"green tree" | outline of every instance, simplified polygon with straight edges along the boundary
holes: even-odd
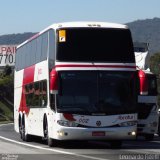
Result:
[[[157,75],[159,78],[160,72],[160,53],[155,53],[152,57],[151,55],[150,62],[150,67],[151,71]]]
[[[13,85],[14,80],[12,70],[10,66],[6,66],[0,76],[0,94],[1,100],[6,99],[9,101],[13,104],[13,100],[14,94],[13,95],[14,91],[14,86],[13,88],[14,84]]]
[[[12,73],[12,68],[11,67],[7,65],[4,69],[3,73],[5,77],[6,76],[10,76]]]
[[[0,117],[0,121],[13,121],[13,107],[14,91],[14,82],[13,84],[14,80],[13,75],[12,68],[8,66],[6,66],[3,71],[3,72],[0,73],[0,113],[1,113]]]
[[[160,107],[160,53],[155,53],[152,57],[151,55],[150,62],[150,66],[151,72],[152,72],[157,75],[157,79],[158,89],[158,103]]]

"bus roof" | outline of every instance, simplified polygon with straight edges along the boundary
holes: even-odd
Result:
[[[125,28],[128,26],[124,25],[115,23],[99,22],[63,22],[65,23],[60,23],[54,24],[48,27],[57,29],[60,28],[75,27],[95,27],[110,28]]]
[[[56,30],[62,28],[71,28],[69,27],[76,28],[82,27],[91,28],[107,28],[128,29],[128,26],[121,24],[116,23],[100,22],[65,22],[61,23],[57,23],[53,24],[41,31],[30,38],[19,45],[18,44],[17,49],[30,41],[31,41],[36,38],[40,35],[47,31],[47,30],[52,29]]]

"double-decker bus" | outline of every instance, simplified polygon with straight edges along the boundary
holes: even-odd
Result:
[[[157,79],[156,75],[149,71],[145,70],[138,70],[139,80],[139,85],[138,104],[138,109],[137,107],[138,113],[138,118],[137,131],[137,135],[144,136],[146,140],[150,141],[153,140],[154,136],[155,133],[156,135],[158,128],[158,117],[159,119],[158,110],[157,84]]]
[[[137,107],[138,112],[138,116],[137,135],[139,135],[144,136],[146,140],[153,140],[154,136],[157,132],[158,124],[158,101],[157,84],[157,80],[156,75],[151,72],[150,73],[149,64],[149,57],[150,59],[149,52],[149,45],[148,43],[140,42],[134,42],[134,47],[135,57],[137,68],[139,80],[139,84],[138,103],[138,109]]]
[[[21,137],[24,141],[28,141],[30,135],[42,136],[47,141],[49,146],[53,146],[60,140],[64,141],[71,140],[105,140],[110,142],[113,147],[120,147],[123,140],[136,139],[137,121],[137,113],[136,109],[137,103],[137,76],[134,53],[132,40],[130,31],[127,26],[118,24],[107,23],[77,22],[70,22],[66,23],[54,24],[34,36],[17,47],[15,70],[14,91],[14,118],[15,130],[20,133]]]

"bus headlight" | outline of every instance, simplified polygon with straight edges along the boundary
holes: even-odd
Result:
[[[58,119],[57,123],[62,126],[71,127],[77,127],[79,125],[76,123],[71,121],[59,120]]]
[[[137,121],[127,121],[129,122],[124,122],[119,124],[120,127],[124,127],[137,125]]]

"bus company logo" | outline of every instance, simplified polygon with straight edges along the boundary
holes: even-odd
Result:
[[[42,74],[42,69],[40,67],[38,70],[38,75]]]
[[[133,120],[134,118],[134,116],[133,115],[121,116],[122,115],[118,116],[118,120]]]
[[[120,120],[122,121],[123,120],[133,120],[134,118],[134,116],[132,115],[126,115],[124,116],[120,115],[115,119],[116,120],[111,123],[115,123]]]
[[[101,121],[97,121],[96,124],[98,127],[101,126]]]

